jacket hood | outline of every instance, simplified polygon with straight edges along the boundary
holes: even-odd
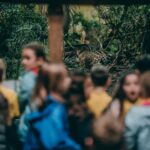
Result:
[[[27,116],[27,120],[30,122],[35,121],[38,119],[42,118],[50,114],[56,106],[61,105],[58,101],[51,96],[49,95],[46,100],[44,105],[37,111],[31,113]]]

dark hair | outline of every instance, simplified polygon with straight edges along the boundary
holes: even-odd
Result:
[[[85,76],[82,72],[78,71],[75,71],[71,76],[71,81],[72,79],[70,87],[68,91],[68,94],[71,95],[79,95],[83,97],[82,101],[83,100],[84,101],[85,100],[84,93],[84,86],[83,88],[84,80],[84,76]]]
[[[145,98],[149,98],[150,96],[150,71],[149,71],[145,73],[144,73],[141,78],[141,85],[144,91],[143,92],[145,93],[143,93],[145,97]]]
[[[107,69],[103,66],[99,65],[94,65],[96,66],[92,67],[91,72],[91,78],[93,82],[94,85],[97,86],[105,86],[106,83],[109,77],[109,73]]]
[[[75,71],[71,72],[71,74],[70,74],[73,79],[76,78],[77,80],[77,78],[81,80],[83,80],[85,76],[85,73],[81,70],[73,70]]]
[[[76,104],[81,104],[85,102],[84,88],[83,83],[84,85],[84,76],[85,76],[82,72],[78,71],[75,71],[71,76],[71,81],[72,79],[71,84],[69,90],[68,90],[66,99],[68,100],[67,102],[67,106],[69,109],[73,107]],[[72,97],[74,97],[76,98],[72,100]]]
[[[37,42],[33,42],[29,43],[27,45],[23,46],[23,49],[31,49],[35,54],[37,58],[41,58],[46,61],[46,56],[44,47],[41,43]]]
[[[83,87],[83,82],[81,81],[72,81],[71,84],[70,88],[70,92],[76,94],[83,94],[84,93],[83,90],[84,92]]]
[[[3,72],[4,72],[0,67],[0,82],[2,82],[3,78]]]
[[[44,64],[40,69],[38,73],[37,79],[36,80],[36,84],[33,97],[38,97],[40,92],[41,88],[44,88],[46,91],[48,95],[51,89],[50,88],[50,80],[51,82],[49,74],[49,70],[48,65],[50,64]]]
[[[127,76],[130,75],[135,74],[135,75],[137,74],[133,71],[128,71],[130,72],[126,72],[121,78],[119,82],[118,88],[117,89],[113,97],[113,100],[117,100],[115,99],[119,100],[120,104],[121,108],[120,106],[121,112],[123,112],[123,108],[124,100],[126,99],[126,95],[123,89],[123,86],[125,82]]]
[[[78,70],[75,70],[75,71],[71,73],[71,84],[68,92],[72,94],[83,94],[83,90],[84,92],[83,88],[84,90],[83,86],[85,75],[82,71]]]
[[[147,71],[150,71],[150,55],[144,55],[146,56],[142,56],[138,62],[137,61],[136,68],[141,72],[139,73],[143,73]]]

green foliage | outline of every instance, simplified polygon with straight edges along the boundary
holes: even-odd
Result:
[[[108,66],[111,72],[116,72],[116,73],[120,72],[125,69],[127,69],[136,62],[140,55],[144,54],[143,48],[144,42],[145,34],[149,34],[149,30],[147,30],[147,23],[150,19],[150,6],[142,6],[136,5],[138,6],[97,6],[95,7],[97,14],[88,20],[80,13],[71,10],[70,16],[71,14],[70,28],[68,32],[65,37],[65,43],[66,49],[68,52],[68,47],[72,47],[71,51],[74,53],[76,50],[75,45],[82,44],[81,40],[82,36],[82,32],[85,31],[91,50],[97,54],[102,56],[101,58],[107,57],[104,59],[98,59],[96,63],[101,63]],[[79,66],[83,69],[86,67],[81,65],[78,66],[73,62],[67,61],[66,63],[73,67],[79,68]],[[91,62],[95,60],[95,56],[91,55]],[[83,57],[80,58],[78,65],[82,61]],[[85,56],[89,53],[86,51]],[[83,50],[80,51],[83,53]]]
[[[66,13],[70,15],[65,18],[66,22],[64,37],[65,51],[65,56],[64,60],[67,66],[71,69],[77,68],[87,72],[92,64],[99,63],[109,66],[111,73],[118,73],[125,69],[128,69],[130,65],[134,64],[138,57],[144,53],[143,49],[144,45],[148,45],[148,43],[150,48],[149,40],[145,43],[147,37],[149,37],[150,25],[150,6],[138,6],[95,6],[96,14],[87,20],[84,15],[80,13],[75,11],[71,7],[66,9]],[[35,11],[35,5],[16,5],[4,4],[0,3],[0,57],[4,57],[7,62],[7,78],[17,78],[20,72],[21,47],[25,44],[32,41],[39,41],[43,43],[47,43],[47,22],[45,16],[43,16],[37,11]],[[88,43],[88,47],[80,46],[84,43]]]
[[[6,73],[7,78],[18,78],[19,73],[21,68],[20,64],[21,60],[21,47],[29,42],[34,41],[40,41],[46,43],[47,37],[47,26],[46,19],[38,13],[34,11],[34,5],[25,6],[19,5],[2,4],[1,2],[0,7],[0,42],[0,57],[5,58],[5,59],[7,63],[7,75]]]

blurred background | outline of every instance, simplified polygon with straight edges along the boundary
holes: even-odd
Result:
[[[79,68],[87,73],[92,65],[96,63],[100,63],[108,66],[113,76],[114,81],[119,75],[119,73],[127,69],[134,64],[139,57],[144,54],[149,53],[150,45],[150,33],[150,9],[149,5],[134,5],[130,6],[118,5],[110,5],[88,6],[73,5],[66,6],[65,4],[64,8],[64,61],[71,71],[77,68]],[[49,55],[48,46],[48,36],[47,5],[14,5],[5,3],[0,3],[0,57],[5,58],[7,65],[6,79],[18,79],[19,74],[22,72],[21,62],[21,46],[31,41],[39,41],[45,44],[47,51],[47,55]]]

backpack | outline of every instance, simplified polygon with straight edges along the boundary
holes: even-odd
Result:
[[[7,121],[8,115],[8,102],[6,98],[4,97],[2,93],[0,93],[0,148],[1,150],[5,150],[8,149],[7,137],[6,133],[7,127],[6,129],[7,125],[7,123],[8,119]]]
[[[66,112],[65,107],[54,99],[53,97],[49,96],[48,95],[48,99],[44,104],[37,112],[33,112],[28,115],[26,119],[28,120],[30,125],[29,130],[27,137],[27,140],[24,145],[24,150],[30,149],[49,150],[80,150],[80,148],[70,137],[68,133],[68,124]]]
[[[123,131],[124,127],[122,122],[119,116],[120,112],[120,106],[118,101],[113,101],[110,105],[110,107],[104,111],[100,117],[93,122],[93,135],[94,143],[98,149],[105,150],[111,150],[116,149],[114,150],[120,149],[122,141],[123,133]]]

